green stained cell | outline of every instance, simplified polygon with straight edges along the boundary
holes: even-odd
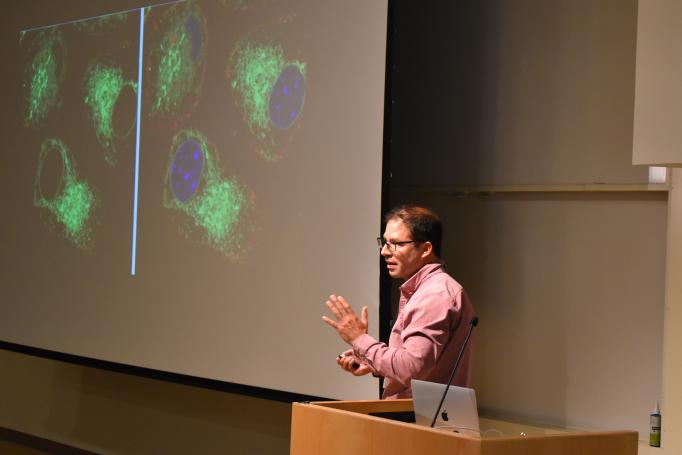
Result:
[[[230,83],[233,89],[239,93],[246,122],[254,135],[260,143],[261,156],[268,160],[275,160],[277,156],[275,150],[277,146],[275,137],[272,133],[269,111],[270,94],[284,66],[295,65],[303,76],[305,74],[305,64],[298,61],[287,61],[284,56],[284,51],[281,46],[258,44],[242,40],[236,47],[231,58],[232,69],[227,71],[232,77]]]
[[[241,94],[249,125],[253,129],[265,129],[269,128],[268,104],[271,91],[281,70],[286,64],[282,47],[278,46],[256,46],[250,43],[246,43],[239,53],[236,61],[235,72],[235,77],[232,82],[232,86]]]
[[[225,178],[211,146],[202,134],[194,130],[185,130],[175,136],[171,149],[166,180],[166,189],[164,195],[164,206],[181,212],[188,216],[189,221],[181,230],[189,237],[194,237],[196,230],[200,233],[203,242],[231,259],[239,259],[245,251],[245,238],[250,229],[248,220],[252,207],[249,191],[234,178]],[[197,188],[195,193],[190,198],[180,198],[172,190],[174,176],[181,178],[187,172],[192,172],[183,155],[187,150],[192,153],[200,153],[201,157],[195,155],[191,160],[203,162],[200,175],[201,184]],[[193,144],[188,149],[187,144]],[[184,165],[186,169],[179,169]]]
[[[183,6],[173,9],[173,14],[167,17],[168,27],[158,47],[153,53],[158,62],[156,70],[156,82],[152,107],[152,115],[158,114],[163,116],[179,113],[188,97],[199,95],[204,56],[204,48],[205,32],[204,21],[196,4],[189,8]]]
[[[91,221],[94,210],[98,203],[94,190],[88,182],[83,180],[78,180],[74,164],[69,156],[67,148],[63,142],[58,139],[48,139],[42,144],[38,164],[34,194],[34,203],[36,207],[47,209],[51,215],[48,224],[51,228],[55,224],[62,225],[62,235],[70,242],[83,249],[88,249],[91,244]],[[51,163],[56,163],[55,159],[51,154],[57,154],[61,165],[58,186],[59,190],[56,194],[47,196],[43,192],[42,180],[46,171],[44,167],[47,159],[52,158]]]
[[[246,204],[244,193],[233,181],[218,181],[206,187],[203,196],[199,197],[194,205],[195,222],[205,229],[209,243],[219,246],[221,250],[229,250],[233,243],[229,236],[234,230],[242,214],[243,209]]]
[[[86,227],[86,223],[91,213],[94,197],[92,190],[86,182],[75,182],[66,186],[64,192],[54,203],[54,210],[58,221],[64,225],[67,237],[75,239],[79,237]]]
[[[115,107],[123,89],[128,86],[136,93],[138,85],[132,81],[127,81],[123,78],[122,69],[98,63],[91,63],[86,72],[84,103],[90,108],[90,114],[98,140],[105,150],[105,161],[112,166],[116,164],[114,141],[116,137],[123,138],[130,134],[132,128],[120,135],[114,131],[113,118]],[[130,113],[134,118],[134,113]]]
[[[65,72],[62,60],[64,56],[65,49],[59,30],[41,31],[35,41],[37,50],[27,70],[28,97],[25,120],[26,126],[39,126],[43,124],[51,110],[58,103],[60,87],[64,79]]]

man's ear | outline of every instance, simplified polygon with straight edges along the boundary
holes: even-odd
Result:
[[[424,249],[422,253],[420,257],[424,258],[428,257],[433,251],[433,246],[431,242],[429,241],[425,241],[424,243],[423,241]]]

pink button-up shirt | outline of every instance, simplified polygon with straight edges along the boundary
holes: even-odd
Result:
[[[401,292],[398,316],[391,332],[388,346],[365,334],[352,341],[355,354],[373,369],[376,374],[385,377],[383,399],[412,397],[411,378],[441,383],[447,383],[458,354],[466,336],[473,314],[473,308],[461,285],[446,273],[441,263],[432,263],[424,266],[400,287]],[[460,386],[468,386],[470,382],[474,340],[472,335],[453,383]]]

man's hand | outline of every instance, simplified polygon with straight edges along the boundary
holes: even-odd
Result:
[[[350,344],[357,338],[362,335],[367,333],[368,323],[368,310],[365,305],[362,310],[360,319],[343,297],[339,296],[331,295],[325,304],[334,315],[337,321],[335,321],[326,316],[322,317],[323,321],[335,329],[344,341]]]
[[[337,363],[341,368],[350,373],[356,376],[362,376],[367,374],[371,372],[371,368],[367,364],[362,364],[360,360],[353,354],[353,350],[349,349],[337,357]],[[359,366],[353,367],[354,364]]]

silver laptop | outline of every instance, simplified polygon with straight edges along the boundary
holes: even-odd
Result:
[[[474,389],[455,386],[450,386],[446,397],[435,423],[434,428],[459,432],[465,434],[480,435],[478,414],[475,393]],[[439,403],[445,390],[445,385],[413,379],[411,382],[416,423],[420,425],[430,426]]]

